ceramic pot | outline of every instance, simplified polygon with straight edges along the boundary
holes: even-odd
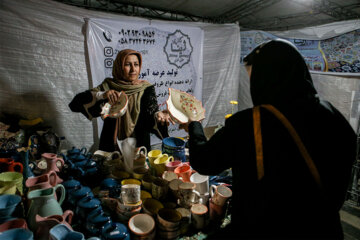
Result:
[[[15,172],[2,172],[4,173],[0,173],[0,187],[11,186],[16,185],[16,188],[17,190],[20,194],[21,196],[23,193],[23,176],[21,173]]]
[[[101,230],[103,227],[105,225],[112,222],[111,217],[106,215],[102,209],[101,208],[97,208],[89,213],[89,214],[86,221],[86,228],[88,232],[92,235],[96,236],[100,235],[101,231]]]
[[[11,218],[15,212],[16,208],[21,201],[21,197],[17,195],[14,195],[7,194],[3,195],[0,195],[0,221],[2,222],[7,220]]]
[[[101,208],[101,202],[99,199],[95,198],[92,196],[88,196],[81,199],[77,202],[76,213],[82,220],[86,220],[87,217],[90,212],[98,208],[102,209]]]
[[[36,227],[36,216],[37,214],[43,217],[54,215],[63,215],[63,211],[61,205],[65,197],[65,189],[62,184],[58,184],[58,185],[52,188],[44,189],[40,189],[34,190],[28,193],[27,197],[31,201],[29,209],[27,219],[28,217],[29,228],[35,231]],[[61,189],[61,194],[59,200],[56,200],[55,193],[57,189]]]
[[[30,230],[26,229],[18,228],[14,228],[16,229],[11,229],[4,232],[0,234],[1,239],[12,240],[33,240],[33,234]]]
[[[78,201],[83,198],[89,196],[94,196],[90,188],[81,185],[79,188],[74,188],[73,190],[69,191],[68,202],[74,206],[76,206]]]
[[[58,184],[57,179],[57,175],[55,171],[51,171],[47,173],[36,177],[28,178],[25,183],[26,187],[28,187],[30,191],[38,189],[44,189],[54,187]]]
[[[179,160],[177,161],[185,162],[186,161],[185,150],[185,141],[179,138],[173,137],[167,137],[162,140],[162,152],[174,157],[174,160]]]
[[[13,161],[15,160],[11,158],[0,158],[0,171],[3,172],[18,172],[22,173],[23,171],[23,165],[21,163]]]
[[[0,232],[3,232],[11,229],[18,228],[28,229],[28,227],[25,219],[19,218],[15,218],[17,219],[10,220],[5,222],[0,225]]]
[[[50,229],[59,224],[64,224],[72,230],[71,225],[73,214],[74,213],[70,210],[66,210],[63,215],[53,215],[45,217],[41,217],[41,216],[37,214],[35,219],[36,221],[37,229],[33,232],[35,232],[35,236],[37,240],[48,240],[50,237],[49,233]]]

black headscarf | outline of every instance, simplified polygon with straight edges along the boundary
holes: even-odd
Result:
[[[250,87],[251,95],[254,106],[262,104],[270,104],[280,108],[285,105],[289,105],[289,103],[303,102],[318,102],[316,95],[317,93],[313,85],[312,79],[306,64],[302,56],[292,44],[284,40],[271,40],[255,48],[249,55],[244,58],[245,65],[252,65],[252,72],[250,80]]]

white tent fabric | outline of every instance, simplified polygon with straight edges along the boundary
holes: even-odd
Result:
[[[24,119],[33,119],[41,116],[47,124],[53,127],[55,132],[60,136],[65,136],[68,142],[65,146],[67,148],[72,146],[96,149],[98,140],[96,121],[91,122],[79,113],[72,113],[67,106],[76,93],[86,90],[92,86],[89,69],[85,38],[85,23],[84,18],[109,18],[119,20],[130,20],[135,18],[107,13],[87,10],[48,0],[1,0],[0,6],[0,112],[19,115]],[[203,122],[204,126],[216,124],[223,121],[224,115],[232,111],[229,101],[238,99],[238,84],[240,64],[240,29],[236,24],[218,25],[202,23],[172,22],[170,23],[188,26],[198,26],[204,29],[204,46],[203,103],[206,109],[206,118]]]

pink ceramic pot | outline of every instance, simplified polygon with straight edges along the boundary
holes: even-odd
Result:
[[[73,213],[71,210],[67,210],[62,214],[64,215],[53,215],[45,217],[43,217],[37,214],[35,218],[37,227],[35,231],[34,232],[36,237],[35,239],[46,240],[50,239],[50,237],[49,233],[50,229],[59,224],[64,224],[69,228],[72,230],[71,224],[73,215]]]
[[[180,161],[178,160],[177,160],[170,162],[166,163],[166,170],[169,171],[173,171],[178,167],[184,164]]]
[[[25,219],[19,218],[15,219],[14,219],[1,224],[0,227],[0,232],[3,232],[11,229],[18,228],[28,229],[28,227]]]
[[[50,172],[36,177],[28,178],[25,183],[26,187],[28,187],[30,191],[38,189],[45,189],[55,187],[58,183],[58,179],[57,175],[55,171],[50,171]]]
[[[174,172],[178,175],[179,178],[183,178],[181,179],[185,182],[190,182],[190,178],[193,172],[194,172],[189,165],[184,165],[184,164],[180,166],[176,168],[175,168]]]

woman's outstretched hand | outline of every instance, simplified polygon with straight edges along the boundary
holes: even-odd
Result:
[[[104,93],[104,98],[107,99],[108,99],[108,100],[111,105],[117,102],[119,98],[121,93],[114,90],[109,90]]]
[[[161,123],[162,125],[166,124],[167,125],[171,124],[169,123],[175,124],[174,120],[171,117],[168,111],[169,110],[165,110],[157,112],[156,117],[157,121]]]

